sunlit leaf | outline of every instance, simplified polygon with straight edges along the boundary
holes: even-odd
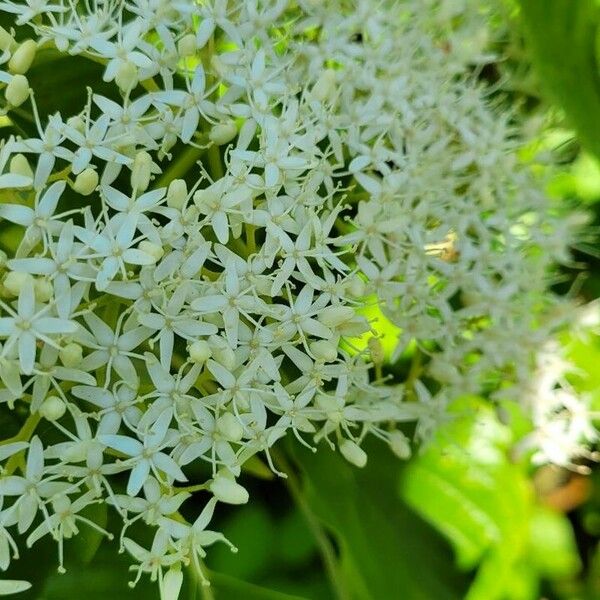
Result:
[[[523,466],[511,460],[509,449],[512,441],[512,434],[509,427],[499,422],[492,407],[477,398],[467,398],[455,404],[452,409],[455,419],[441,429],[432,444],[409,465],[401,481],[401,494],[410,505],[449,539],[455,549],[458,565],[464,569],[477,568],[477,575],[465,598],[469,600],[534,600],[542,576],[553,578],[573,575],[579,566],[571,528],[565,517],[539,506]],[[546,551],[555,552],[555,557],[545,559],[539,555]],[[549,529],[543,530],[545,522]]]

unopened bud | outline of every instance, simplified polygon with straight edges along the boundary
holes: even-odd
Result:
[[[192,56],[196,53],[197,49],[196,36],[190,33],[186,35],[180,39],[177,46],[178,50],[178,54],[182,57],[187,57]]]
[[[212,351],[210,345],[204,340],[199,340],[192,343],[189,347],[188,351],[190,359],[194,362],[200,364],[204,364],[212,355]]]
[[[357,467],[362,468],[367,464],[367,455],[363,449],[354,442],[350,440],[344,440],[339,447],[341,453],[346,460]]]
[[[383,364],[385,360],[385,352],[382,344],[380,339],[375,337],[371,337],[368,341],[368,347],[372,360],[374,364],[379,365]]]
[[[40,302],[48,302],[53,296],[53,287],[50,281],[44,278],[40,278],[35,280],[34,285],[34,290],[35,298]]]
[[[82,118],[78,115],[74,115],[67,119],[66,124],[82,134],[85,130],[85,123]]]
[[[25,74],[29,69],[35,57],[37,47],[35,42],[32,39],[23,41],[14,52],[8,64],[9,71],[14,74]]]
[[[244,430],[238,419],[231,413],[225,413],[217,419],[217,429],[222,436],[229,441],[234,442],[239,442],[243,436]]]
[[[309,346],[311,353],[319,360],[326,362],[330,362],[334,361],[337,357],[337,345],[331,342],[324,340],[317,340],[319,341],[312,342]]]
[[[13,37],[7,30],[0,26],[0,51],[4,52],[4,51],[12,49],[10,48],[16,43]]]
[[[407,437],[400,431],[396,430],[396,431],[391,432],[389,439],[389,444],[390,448],[395,455],[402,459],[408,459],[411,455],[411,449],[409,441]]]
[[[29,84],[27,79],[24,75],[16,74],[12,78],[5,89],[4,94],[7,101],[12,106],[17,107],[24,103],[29,96],[30,92]]]
[[[160,588],[160,596],[161,600],[178,600],[183,582],[183,574],[180,568],[172,566],[159,582]]]
[[[366,292],[366,287],[365,282],[358,276],[356,275],[349,278],[347,282],[347,289],[349,294],[354,297],[361,297],[365,296]]]
[[[335,90],[336,82],[336,74],[334,70],[330,69],[326,69],[321,74],[312,88],[312,95],[316,100],[323,101],[330,98]]]
[[[154,261],[157,262],[163,257],[164,253],[163,247],[157,244],[144,240],[138,244],[138,249],[148,255],[151,256]]]
[[[338,305],[339,306],[330,306],[323,309],[318,316],[318,320],[324,325],[328,327],[335,327],[347,321],[350,321],[355,315],[355,311],[350,307]]]
[[[9,294],[14,296],[18,296],[25,283],[33,279],[31,274],[27,273],[20,272],[14,271],[10,271],[5,277],[3,284],[5,289]]]
[[[14,155],[11,159],[9,166],[10,173],[20,175],[31,178],[33,178],[34,174],[32,169],[27,159],[24,155],[19,153]]]
[[[176,179],[170,182],[167,192],[166,199],[167,205],[172,208],[180,209],[184,206],[188,192],[186,182],[182,179]]]
[[[232,370],[235,366],[236,359],[235,358],[235,354],[232,348],[228,347],[221,347],[213,349],[213,355],[214,359],[222,365],[228,370]]]
[[[455,383],[460,380],[460,375],[457,367],[443,359],[436,357],[434,357],[431,362],[428,369],[432,377],[442,383]]]
[[[136,65],[129,61],[124,61],[120,66],[115,77],[115,82],[122,92],[126,92],[130,90],[138,84],[138,71]]]
[[[143,192],[148,188],[151,178],[153,162],[152,158],[148,152],[142,150],[136,154],[133,165],[131,175],[131,187],[139,192]]]
[[[42,417],[49,421],[55,421],[61,418],[66,413],[66,406],[64,401],[57,396],[49,396],[44,400],[39,409],[39,412]]]
[[[208,488],[219,501],[230,504],[244,504],[248,502],[249,498],[248,491],[234,480],[228,478],[222,475],[217,475]]]
[[[71,342],[62,347],[59,353],[59,357],[63,365],[68,368],[72,368],[80,364],[83,358],[83,351],[82,346],[74,342]]]
[[[218,124],[213,126],[209,134],[209,139],[217,145],[223,145],[229,142],[235,138],[238,132],[236,125],[232,120],[231,122]]]
[[[87,196],[91,194],[96,189],[99,180],[98,173],[93,168],[89,167],[78,174],[73,185],[73,189],[80,194]]]

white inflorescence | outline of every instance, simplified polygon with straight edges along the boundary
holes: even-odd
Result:
[[[369,433],[386,441],[399,456],[407,457],[411,446],[396,425],[415,420],[419,439],[430,434],[454,396],[520,384],[532,370],[534,353],[552,331],[548,276],[554,262],[565,258],[571,223],[555,213],[515,154],[519,141],[516,116],[490,106],[487,88],[476,80],[472,66],[486,61],[484,16],[472,8],[459,20],[463,2],[344,0],[174,0],[1,1],[0,9],[13,16],[17,32],[0,30],[0,79],[6,112],[31,113],[38,133],[8,138],[0,149],[0,229],[19,241],[0,255],[0,401],[25,421],[20,432],[0,445],[4,475],[0,481],[0,568],[7,569],[19,535],[30,545],[49,533],[61,544],[83,525],[99,527],[79,513],[90,504],[107,501],[124,520],[122,544],[171,597],[181,584],[178,565],[194,563],[200,573],[204,547],[224,537],[206,529],[217,502],[245,503],[249,493],[236,481],[246,460],[260,453],[276,472],[269,448],[289,432],[309,447],[325,439],[358,467],[368,460],[360,444]],[[28,75],[39,54],[56,51],[102,64],[111,98],[90,91],[79,113],[40,115]],[[176,513],[189,496],[199,490],[210,499],[195,523],[185,524]],[[143,548],[125,534],[138,518],[157,528],[152,548]],[[382,363],[412,356],[414,368],[386,376]],[[398,340],[388,357],[378,336],[385,320]],[[208,464],[209,480],[190,481],[192,465]],[[123,494],[112,489],[123,480]]]

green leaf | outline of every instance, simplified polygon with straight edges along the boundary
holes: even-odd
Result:
[[[553,100],[563,107],[572,125],[577,131],[582,142],[596,157],[600,157],[600,81],[597,58],[598,24],[600,17],[600,6],[596,0],[520,0],[521,12],[528,44],[542,84]]]
[[[118,554],[118,544],[112,543],[102,543],[91,564],[71,565],[65,574],[59,574],[55,572],[47,579],[42,593],[35,596],[35,600],[62,600],[80,598],[87,600],[105,600],[109,598],[117,598],[121,600],[158,600],[159,596],[158,585],[151,582],[147,575],[143,576],[133,590],[128,586],[128,582],[135,578],[135,573],[130,573],[130,567],[134,562],[128,554]]]
[[[530,524],[530,557],[535,567],[539,572],[552,577],[569,577],[579,569],[579,562],[573,532],[568,521],[561,515],[547,508],[540,507],[533,515]]]
[[[101,531],[86,525],[82,525],[79,534],[65,544],[65,550],[67,562],[67,568],[71,561],[77,565],[91,563],[105,537]],[[106,503],[96,503],[86,507],[80,514],[102,528],[107,528],[108,512]]]
[[[34,62],[27,75],[30,85],[35,92],[35,100],[43,125],[49,115],[59,111],[65,120],[72,115],[78,114],[86,105],[88,97],[88,89],[95,93],[114,99],[120,98],[115,84],[103,82],[102,77],[104,66],[81,56],[69,56],[49,48],[38,51]],[[18,109],[9,113],[10,119],[28,135],[37,135],[30,104],[26,103]],[[48,77],[50,71],[52,76]]]
[[[409,465],[401,480],[401,495],[414,509],[448,538],[455,550],[458,565],[464,569],[478,568],[476,576],[465,598],[469,600],[531,600],[536,597],[541,575],[556,578],[574,574],[580,566],[568,519],[538,505],[524,467],[510,459],[509,451],[513,437],[509,428],[499,422],[492,407],[477,398],[465,398],[450,407],[455,418],[442,428],[430,446]],[[543,559],[541,553],[554,550],[555,557]],[[549,528],[547,532],[542,531],[545,522]]]
[[[246,580],[254,580],[268,569],[272,561],[277,537],[272,519],[263,506],[256,504],[250,504],[232,512],[231,516],[223,523],[222,528],[223,533],[238,549],[237,553],[233,554],[228,547],[222,544],[214,546],[208,554],[207,563],[210,568]]]
[[[338,455],[323,445],[316,455],[302,448],[295,449],[294,454],[304,474],[302,500],[308,509],[334,536],[339,548],[339,563],[336,567],[337,575],[341,578],[343,589],[337,594],[348,599],[371,600],[402,598],[413,600],[440,598],[447,600],[462,598],[467,581],[458,575],[453,567],[449,550],[442,539],[399,500],[396,487],[402,463],[381,444],[367,446],[369,458],[368,466],[361,470],[351,466]]]
[[[233,577],[220,573],[210,572],[209,576],[211,583],[211,590],[212,594],[216,600],[307,600],[307,599],[264,588],[263,587],[248,583]]]

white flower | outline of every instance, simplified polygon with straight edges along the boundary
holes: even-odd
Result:
[[[151,472],[160,481],[165,481],[163,474],[168,477],[167,481],[187,481],[186,477],[177,464],[170,456],[161,451],[172,444],[168,434],[168,429],[171,418],[170,413],[164,413],[143,436],[142,442],[127,436],[119,435],[101,435],[99,439],[108,446],[130,457],[127,462],[132,465],[132,469],[127,487],[127,494],[134,496],[140,491]]]
[[[52,311],[52,305],[46,305],[36,309],[36,305],[32,279],[26,279],[19,294],[16,310],[1,301],[0,306],[11,316],[5,317],[0,317],[0,337],[8,338],[4,348],[4,355],[13,346],[18,347],[19,360],[23,373],[28,375],[32,373],[36,354],[36,341],[40,340],[54,347],[58,347],[52,336],[73,333],[77,330],[76,324],[72,321],[47,315]]]

